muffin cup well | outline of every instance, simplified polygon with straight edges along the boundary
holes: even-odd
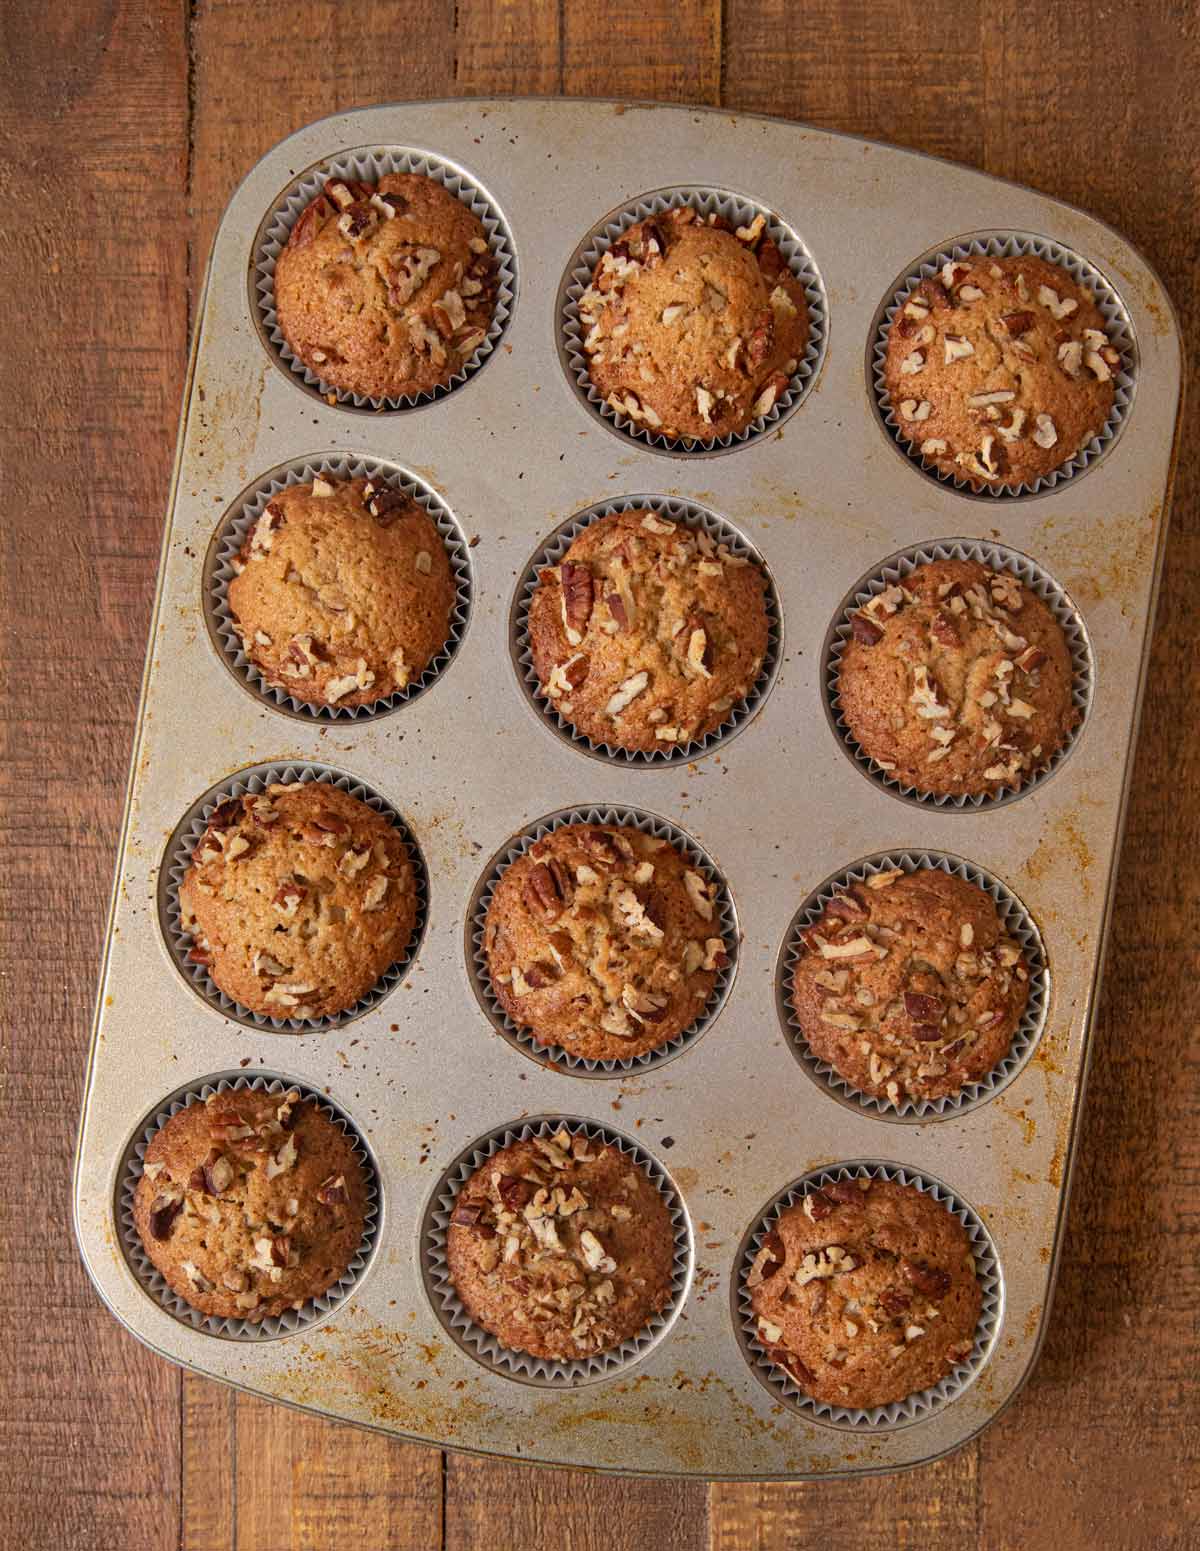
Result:
[[[465,947],[469,979],[481,1007],[498,1033],[513,1047],[544,1066],[585,1078],[623,1077],[665,1064],[693,1045],[715,1022],[728,996],[737,970],[740,942],[738,920],[731,893],[711,857],[685,832],[667,820],[634,808],[613,805],[566,809],[539,819],[515,836],[492,858],[475,889],[468,909]],[[518,1025],[510,1018],[494,993],[484,943],[487,914],[496,885],[508,866],[544,836],[568,823],[626,826],[674,844],[698,872],[716,884],[714,935],[718,930],[725,940],[729,964],[718,972],[708,1003],[694,1022],[673,1040],[635,1057],[619,1060],[594,1060],[578,1057],[559,1045],[539,1045],[530,1030]]]
[[[1043,943],[1034,921],[1017,896],[991,873],[958,857],[940,852],[899,850],[866,857],[829,878],[805,900],[791,922],[780,953],[776,975],[776,1003],[789,1047],[808,1076],[841,1103],[877,1118],[893,1121],[923,1122],[956,1116],[984,1104],[1007,1086],[1024,1067],[1044,1029],[1049,1001],[1049,975]],[[861,882],[874,873],[898,868],[907,873],[933,868],[977,885],[994,900],[1004,928],[1022,946],[1029,972],[1027,1003],[1006,1056],[981,1080],[966,1085],[959,1094],[935,1100],[906,1101],[898,1107],[862,1092],[811,1051],[793,1007],[792,978],[802,945],[800,936],[820,915],[832,898],[854,882]]]
[[[622,205],[593,227],[571,257],[559,288],[557,310],[560,360],[583,406],[612,431],[638,441],[655,450],[680,457],[712,456],[727,452],[773,430],[801,404],[814,380],[826,350],[827,308],[823,282],[800,236],[769,207],[739,194],[702,185],[665,187]],[[749,225],[760,213],[765,218],[767,234],[777,243],[793,275],[803,283],[809,311],[809,339],[788,387],[765,416],[761,416],[743,431],[707,440],[668,437],[641,426],[616,411],[605,401],[591,381],[583,339],[586,333],[577,306],[601,257],[631,226],[644,219],[687,204],[706,216],[716,212],[738,226]]]
[[[515,306],[517,286],[515,250],[509,226],[492,196],[463,168],[432,153],[409,147],[353,149],[304,171],[285,190],[264,218],[256,237],[250,275],[250,309],[263,344],[274,361],[315,398],[344,407],[368,411],[409,409],[441,399],[461,385],[487,361],[505,332]],[[281,332],[275,310],[274,276],[276,263],[297,220],[329,179],[339,178],[374,183],[389,173],[427,175],[466,205],[483,225],[496,266],[497,288],[492,318],[486,338],[465,366],[445,383],[426,393],[377,399],[341,391],[321,379],[294,354]]]
[[[1083,257],[1053,240],[1021,233],[985,232],[972,235],[927,255],[897,280],[877,312],[868,347],[868,376],[877,416],[885,431],[911,463],[928,476],[968,496],[984,500],[1016,499],[1050,490],[1089,468],[1115,440],[1134,397],[1136,370],[1136,347],[1129,313],[1108,279]],[[904,427],[889,404],[885,378],[888,341],[892,321],[921,281],[933,277],[947,262],[985,257],[1008,258],[1025,255],[1036,256],[1067,271],[1076,282],[1092,291],[1113,345],[1122,355],[1122,368],[1114,377],[1114,403],[1105,424],[1098,434],[1061,467],[1031,482],[980,488],[929,461],[904,434]]]
[[[784,1405],[808,1420],[849,1431],[865,1433],[893,1430],[927,1419],[957,1399],[976,1379],[989,1358],[1001,1326],[1004,1304],[1003,1277],[996,1248],[980,1216],[939,1179],[896,1164],[864,1159],[809,1172],[773,1197],[746,1235],[736,1256],[731,1290],[735,1331],[741,1351],[756,1378]],[[761,1343],[746,1281],[758,1250],[783,1211],[795,1204],[811,1189],[842,1180],[859,1178],[887,1180],[917,1187],[951,1212],[964,1225],[973,1251],[982,1300],[972,1352],[936,1385],[888,1405],[865,1409],[834,1406],[807,1396],[787,1371],[772,1361]]]
[[[637,494],[590,505],[561,525],[527,565],[517,585],[510,620],[510,649],[521,687],[542,721],[557,735],[589,755],[631,768],[655,768],[692,762],[716,750],[739,732],[758,712],[774,684],[782,654],[783,616],[775,582],[760,552],[731,524],[697,502],[664,496]],[[733,554],[756,563],[767,581],[764,597],[768,620],[768,642],[759,674],[746,699],[732,707],[722,723],[703,738],[648,752],[595,743],[556,710],[553,701],[541,695],[528,632],[529,613],[541,569],[558,565],[572,542],[592,523],[614,513],[644,509],[708,535],[715,543],[726,545]]]
[[[434,683],[455,657],[467,625],[472,596],[472,584],[467,545],[450,508],[427,484],[398,465],[385,460],[328,454],[294,459],[271,470],[241,493],[228,509],[209,546],[203,573],[203,607],[209,634],[221,658],[237,680],[267,705],[299,718],[325,722],[361,721],[390,713],[418,697]],[[244,649],[229,605],[228,588],[236,573],[234,563],[246,537],[272,497],[287,487],[308,483],[322,473],[341,481],[370,477],[385,479],[389,486],[409,496],[429,514],[445,545],[456,587],[446,642],[420,675],[403,690],[364,705],[348,706],[314,704],[268,682]]]
[[[258,1030],[290,1034],[316,1033],[344,1026],[376,1007],[410,971],[424,934],[428,910],[428,878],[423,857],[404,819],[384,797],[350,775],[325,764],[291,762],[253,766],[234,773],[207,791],[185,814],[170,837],[159,872],[157,894],[160,923],[167,948],[182,976],[203,1000],[226,1018]],[[416,901],[416,914],[412,934],[403,954],[354,1005],[336,1016],[310,1020],[265,1017],[236,1002],[218,988],[205,967],[186,959],[193,940],[183,926],[179,889],[190,865],[192,854],[214,809],[228,798],[261,793],[273,783],[324,781],[357,798],[388,819],[404,841],[412,868]]]
[[[372,1155],[354,1121],[333,1100],[305,1083],[267,1075],[232,1074],[220,1074],[199,1080],[178,1091],[135,1133],[125,1152],[118,1174],[115,1208],[117,1235],[128,1266],[143,1289],[172,1317],[205,1334],[241,1341],[256,1342],[297,1334],[324,1320],[351,1296],[371,1261],[378,1237],[380,1206],[379,1176]],[[134,1222],[134,1200],[146,1151],[155,1134],[175,1115],[191,1105],[203,1102],[213,1093],[249,1090],[280,1095],[295,1088],[346,1134],[363,1169],[367,1187],[367,1203],[362,1240],[356,1254],[341,1278],[319,1297],[308,1301],[302,1308],[257,1321],[205,1315],[176,1294],[148,1257]]]
[[[646,1355],[666,1335],[686,1300],[693,1276],[693,1240],[691,1226],[683,1200],[663,1166],[643,1147],[620,1132],[585,1119],[556,1115],[536,1117],[486,1133],[461,1153],[442,1176],[426,1208],[421,1229],[421,1263],[426,1290],[435,1313],[448,1334],[468,1356],[505,1377],[542,1387],[564,1389],[618,1376]],[[560,1128],[598,1143],[616,1146],[652,1181],[668,1207],[674,1235],[674,1259],[670,1302],[665,1309],[653,1315],[641,1331],[615,1348],[574,1361],[554,1361],[505,1347],[491,1334],[473,1322],[460,1301],[449,1273],[446,1257],[447,1232],[454,1205],[464,1184],[488,1159],[507,1146],[537,1136],[550,1137]]]
[[[1093,699],[1095,670],[1091,645],[1082,617],[1069,597],[1048,571],[1027,556],[1002,544],[968,539],[948,539],[911,547],[890,557],[859,580],[840,605],[827,632],[822,651],[821,680],[827,718],[836,737],[855,766],[892,795],[921,806],[936,806],[950,812],[989,809],[1020,799],[1049,779],[1060,767],[1084,732]],[[851,616],[871,598],[910,575],[918,566],[945,559],[975,560],[994,570],[1012,573],[1047,606],[1063,630],[1072,661],[1073,703],[1079,719],[1059,749],[1018,788],[1002,787],[995,793],[961,794],[923,792],[896,779],[861,748],[842,716],[838,688],[842,652],[852,633]]]

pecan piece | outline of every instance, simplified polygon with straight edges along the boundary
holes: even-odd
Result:
[[[243,809],[240,799],[230,798],[220,804],[215,808],[208,821],[208,827],[213,830],[221,831],[230,827],[241,817]]]
[[[931,995],[905,991],[903,998],[905,1010],[910,1019],[918,1023],[937,1023],[945,1014],[945,1003]]]
[[[951,1284],[951,1275],[943,1270],[925,1267],[906,1258],[901,1260],[901,1270],[906,1278],[916,1291],[929,1298],[939,1298],[949,1291]]]
[[[898,1317],[906,1312],[911,1304],[911,1295],[892,1289],[887,1289],[879,1295],[878,1304],[889,1316]]]
[[[930,632],[933,638],[940,644],[949,648],[958,648],[961,644],[959,633],[954,622],[948,614],[941,610],[937,610],[933,616],[930,627]]]
[[[880,626],[861,612],[856,612],[851,619],[851,629],[853,638],[865,645],[872,646],[878,643],[883,637],[884,631]]]
[[[502,1203],[507,1210],[514,1213],[519,1211],[531,1200],[534,1193],[534,1186],[526,1179],[511,1175],[502,1175],[496,1187]]]
[[[526,878],[523,892],[526,905],[532,914],[539,916],[548,924],[558,919],[569,902],[570,887],[563,869],[557,859],[551,858],[550,862],[539,862],[533,866]]]
[[[177,1198],[162,1196],[157,1197],[151,1205],[148,1220],[149,1232],[155,1240],[163,1241],[169,1238],[176,1218],[182,1209],[183,1200],[182,1195]]]
[[[346,1203],[348,1199],[344,1176],[339,1175],[329,1177],[318,1186],[316,1193],[316,1198],[319,1203],[329,1206],[341,1205]]]
[[[585,567],[564,560],[560,568],[560,576],[563,598],[562,606],[565,631],[570,644],[579,645],[592,611],[594,594],[594,584],[591,572]]]
[[[804,1199],[804,1213],[815,1223],[823,1220],[832,1214],[836,1207],[836,1203],[823,1188],[818,1188],[809,1192]]]
[[[1035,318],[1031,311],[1024,310],[1000,316],[999,322],[1010,336],[1018,337],[1026,333],[1034,326]]]

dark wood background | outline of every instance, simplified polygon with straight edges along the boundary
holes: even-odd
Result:
[[[742,1551],[746,1548],[1171,1548],[1197,1544],[1197,1025],[1200,1020],[1200,735],[1196,726],[1200,457],[1194,421],[1185,427],[1163,595],[1064,1265],[1045,1353],[1023,1397],[979,1440],[941,1464],[902,1476],[798,1487],[630,1482],[443,1455],[297,1415],[180,1374],[121,1333],[90,1288],[71,1240],[69,1174],[83,1064],[195,297],[217,217],[237,180],[270,145],[303,123],[343,107],[395,99],[513,92],[651,96],[766,111],[943,154],[1072,200],[1118,226],[1150,255],[1178,306],[1195,365],[1200,329],[1200,16],[1193,4],[1004,0],[809,0],[559,0],[343,0],[5,0],[0,7],[0,365],[5,655],[2,902],[6,971],[0,1131],[0,1534],[10,1547],[274,1551],[345,1544],[366,1548]]]

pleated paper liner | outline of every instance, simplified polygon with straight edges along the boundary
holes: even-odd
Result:
[[[1018,897],[991,872],[958,857],[942,852],[900,850],[866,857],[829,878],[805,900],[790,924],[779,958],[776,977],[776,1003],[789,1047],[808,1076],[840,1103],[879,1119],[924,1122],[958,1116],[985,1103],[1008,1086],[1026,1064],[1044,1030],[1049,1001],[1049,974],[1042,940],[1033,919]],[[860,1091],[812,1052],[793,1007],[792,984],[794,970],[802,949],[801,934],[817,920],[830,901],[854,882],[860,883],[873,874],[896,869],[909,873],[934,868],[978,886],[993,899],[1006,932],[1022,947],[1029,973],[1027,1004],[1006,1055],[983,1079],[966,1085],[958,1094],[934,1100],[905,1100],[898,1106]]]
[[[302,1333],[325,1320],[352,1295],[372,1259],[377,1240],[380,1208],[379,1178],[370,1150],[352,1119],[335,1101],[305,1083],[262,1074],[251,1077],[233,1072],[201,1079],[179,1090],[137,1131],[127,1146],[119,1172],[115,1208],[118,1237],[127,1264],[142,1288],[171,1316],[201,1333],[239,1341],[259,1342]],[[282,1095],[295,1088],[346,1133],[363,1168],[368,1195],[362,1242],[346,1271],[324,1294],[280,1315],[257,1320],[207,1316],[176,1294],[147,1256],[134,1222],[134,1196],[141,1177],[144,1155],[152,1139],[168,1120],[191,1104],[204,1102],[212,1093],[249,1090]]]
[[[602,1079],[627,1076],[664,1065],[696,1043],[715,1022],[729,994],[737,970],[740,942],[737,913],[728,887],[712,859],[686,832],[664,819],[628,806],[606,805],[561,810],[537,821],[515,836],[492,858],[476,887],[467,913],[466,954],[469,978],[478,1001],[492,1025],[509,1044],[541,1065],[579,1077]],[[711,997],[698,1018],[676,1038],[638,1056],[620,1060],[594,1060],[582,1058],[557,1045],[543,1045],[535,1040],[531,1031],[513,1022],[494,993],[483,940],[487,914],[496,885],[508,866],[544,836],[567,824],[631,826],[654,838],[670,841],[705,879],[717,884],[711,933],[723,937],[730,964],[717,972]]]
[[[158,905],[161,928],[171,957],[191,988],[222,1016],[257,1030],[291,1034],[317,1033],[345,1026],[379,1005],[409,972],[421,943],[427,919],[429,886],[423,856],[402,817],[379,793],[334,766],[316,763],[289,762],[248,767],[227,777],[195,802],[178,824],[167,846],[158,879]],[[217,987],[206,967],[187,960],[193,937],[183,927],[179,890],[190,865],[192,853],[216,807],[228,798],[263,793],[270,785],[298,782],[323,781],[357,798],[388,819],[404,841],[412,868],[416,900],[414,931],[402,954],[363,997],[340,1015],[314,1019],[269,1018],[234,1001]]]
[[[856,766],[879,786],[908,802],[953,811],[976,811],[1000,806],[1024,796],[1045,782],[1059,769],[1084,732],[1093,699],[1094,667],[1091,645],[1082,617],[1069,597],[1048,571],[1023,553],[998,543],[959,538],[934,541],[897,552],[859,580],[838,608],[823,645],[821,678],[827,717],[837,739]],[[871,598],[910,575],[920,565],[951,558],[977,561],[998,572],[1014,575],[1047,606],[1063,630],[1073,665],[1073,704],[1080,718],[1061,746],[1018,788],[1002,786],[993,794],[951,794],[922,792],[894,778],[861,748],[842,716],[838,693],[841,656],[852,631],[851,616]]]
[[[403,147],[353,149],[308,169],[290,184],[264,218],[256,238],[250,281],[251,312],[264,345],[273,360],[313,397],[327,403],[331,397],[342,407],[370,412],[411,409],[441,399],[461,385],[488,361],[506,330],[516,303],[517,277],[514,243],[507,221],[493,197],[465,169],[428,151]],[[293,354],[280,329],[275,309],[274,279],[276,262],[300,216],[329,180],[339,178],[374,183],[389,173],[413,173],[430,177],[467,206],[483,224],[495,268],[497,285],[493,312],[486,338],[463,368],[445,383],[424,394],[379,399],[343,392],[320,378]]]
[[[542,721],[558,736],[589,755],[630,768],[652,768],[691,763],[716,750],[737,734],[758,712],[774,684],[782,654],[783,627],[781,605],[773,577],[757,549],[733,525],[697,502],[657,495],[639,494],[596,503],[580,512],[561,525],[527,565],[516,589],[510,621],[510,647],[521,687]],[[553,700],[541,695],[528,630],[529,613],[541,569],[558,565],[572,542],[591,524],[613,513],[644,510],[707,535],[715,544],[726,546],[732,554],[756,564],[766,579],[764,598],[768,619],[768,642],[759,673],[746,698],[732,705],[720,725],[704,737],[646,752],[592,741],[555,708]]]
[[[860,1160],[813,1171],[777,1194],[744,1238],[735,1262],[732,1292],[734,1324],[739,1347],[753,1374],[783,1406],[806,1420],[861,1434],[893,1430],[926,1420],[954,1402],[975,1380],[989,1359],[1001,1326],[1004,1303],[1003,1275],[994,1243],[979,1215],[938,1178],[909,1168],[873,1160]],[[868,1177],[913,1185],[944,1206],[963,1223],[971,1245],[983,1299],[972,1351],[938,1384],[885,1406],[866,1409],[837,1406],[810,1398],[786,1370],[772,1361],[760,1340],[746,1280],[756,1255],[782,1213],[812,1189],[837,1181]]]
[[[1074,251],[1049,239],[1020,233],[982,232],[926,255],[893,286],[878,310],[872,327],[868,367],[872,400],[882,427],[907,458],[927,476],[959,492],[983,500],[1015,499],[1051,490],[1090,468],[1115,441],[1133,400],[1136,375],[1136,346],[1130,317],[1118,293],[1100,270]],[[935,276],[947,262],[985,257],[1004,258],[1032,255],[1065,269],[1075,281],[1092,292],[1113,346],[1119,351],[1123,363],[1114,376],[1114,403],[1104,427],[1059,468],[1031,482],[975,488],[970,481],[942,470],[920,453],[919,444],[909,441],[889,401],[885,380],[888,338],[892,321],[921,281]]]
[[[467,544],[449,507],[427,484],[394,462],[335,454],[321,454],[292,460],[270,471],[240,494],[226,513],[210,544],[204,567],[203,598],[205,617],[214,647],[235,678],[265,704],[300,719],[324,722],[359,722],[390,713],[413,701],[433,685],[453,660],[466,630],[472,598],[472,583]],[[318,705],[269,682],[245,651],[229,606],[228,589],[235,575],[238,552],[269,501],[283,489],[312,482],[319,474],[340,481],[369,477],[409,496],[428,513],[445,545],[455,586],[447,640],[421,673],[403,690],[362,705]]]
[[[567,1116],[538,1116],[489,1132],[465,1149],[441,1178],[426,1209],[422,1225],[421,1256],[424,1281],[433,1309],[450,1338],[469,1356],[497,1374],[543,1388],[566,1389],[619,1376],[644,1357],[669,1331],[687,1298],[693,1276],[693,1242],[690,1222],[682,1199],[663,1166],[644,1148],[624,1134],[590,1120]],[[461,1304],[451,1280],[446,1261],[447,1230],[458,1194],[471,1175],[500,1149],[535,1136],[552,1137],[560,1128],[596,1143],[616,1146],[653,1182],[668,1207],[674,1238],[674,1261],[670,1301],[666,1308],[652,1316],[642,1330],[613,1349],[573,1361],[549,1360],[504,1347],[490,1333],[474,1323]]]
[[[609,429],[659,451],[682,457],[701,457],[722,454],[775,430],[800,405],[816,377],[827,344],[827,306],[823,282],[798,232],[769,207],[741,195],[702,185],[665,187],[624,204],[603,218],[584,238],[569,262],[558,293],[559,353],[567,375],[586,410]],[[760,213],[766,222],[766,233],[776,242],[792,274],[804,284],[810,326],[808,342],[787,387],[766,414],[759,417],[744,430],[707,440],[670,438],[638,424],[610,406],[591,382],[583,340],[587,332],[577,306],[602,255],[636,222],[688,204],[706,217],[716,212],[737,226],[749,226]]]

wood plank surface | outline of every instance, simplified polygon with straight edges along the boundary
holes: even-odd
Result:
[[[0,897],[4,965],[0,1105],[0,1502],[18,1547],[279,1551],[351,1543],[369,1551],[520,1548],[781,1551],[786,1548],[1184,1548],[1197,1540],[1197,1256],[1200,769],[1196,590],[1200,567],[1200,451],[1184,437],[1150,688],[1058,1299],[1042,1360],[1027,1390],[991,1430],[950,1459],[907,1475],[798,1487],[637,1482],[443,1455],[268,1406],[167,1367],[118,1330],[87,1284],[70,1232],[69,1173],[86,1038],[136,703],[192,308],[216,221],[233,186],[265,149],[303,122],[351,105],[402,98],[516,92],[654,96],[777,113],[954,157],[1078,202],[1129,234],[1162,272],[1200,367],[1200,22],[1185,4],[1062,0],[1033,14],[1015,1],[901,0],[884,10],[860,0],[610,0],[418,0],[400,7],[383,0],[79,0],[58,9],[12,0],[0,9],[0,188],[9,219],[0,257],[0,418],[9,513],[1,535],[5,632]]]

